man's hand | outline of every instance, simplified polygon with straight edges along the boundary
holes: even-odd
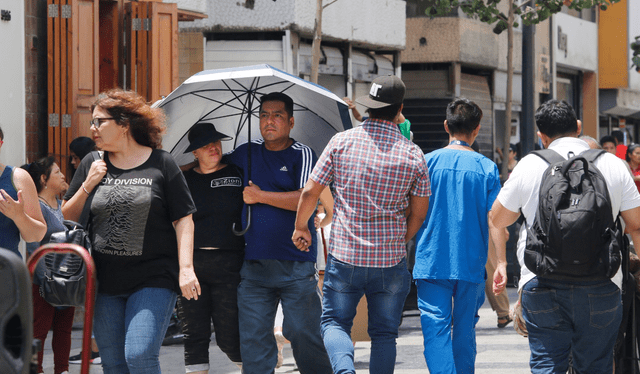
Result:
[[[253,181],[249,181],[249,185],[245,187],[243,191],[243,195],[244,203],[247,204],[253,204],[260,203],[260,194],[262,191],[259,186],[256,185],[251,182]]]
[[[496,267],[493,277],[493,292],[496,296],[500,294],[504,291],[507,282],[507,278],[506,263],[504,262],[499,262]]]
[[[310,232],[307,227],[303,229],[296,229],[293,233],[292,239],[293,243],[300,251],[309,252],[309,248],[311,245],[312,241]]]

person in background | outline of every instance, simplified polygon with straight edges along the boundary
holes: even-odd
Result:
[[[178,291],[186,298],[197,298],[201,290],[193,268],[193,225],[192,215],[196,210],[184,176],[169,153],[159,149],[164,129],[164,115],[161,109],[151,108],[141,96],[135,92],[114,89],[99,95],[92,107],[91,131],[97,147],[104,151],[104,160],[85,157],[81,162],[65,196],[62,210],[66,219],[78,221],[85,209],[87,218],[98,283],[94,317],[94,331],[100,352],[104,374],[135,373],[160,373],[159,351],[175,305]]]
[[[518,163],[517,156],[517,147],[515,144],[511,143],[510,142],[508,156],[507,158],[508,166],[508,173],[510,174],[517,164]],[[497,147],[496,150],[499,156],[501,161],[498,165],[498,170],[502,170],[502,162],[504,162],[504,159],[501,147]]]
[[[194,268],[202,291],[199,299],[178,298],[178,315],[182,323],[182,330],[184,334],[184,350],[185,368],[187,373],[205,374],[210,371],[209,356],[209,347],[212,331],[210,326],[213,322],[217,345],[231,361],[242,368],[238,315],[237,290],[240,280],[240,270],[243,263],[245,242],[243,236],[235,236],[232,229],[234,224],[240,226],[243,206],[242,184],[242,172],[235,165],[222,163],[222,142],[233,138],[217,131],[213,123],[197,123],[189,130],[188,137],[190,144],[184,153],[193,152],[197,163],[196,167],[183,172],[197,209],[193,215],[194,225]]]
[[[615,155],[616,154],[616,150],[617,142],[616,138],[610,135],[606,135],[602,137],[601,136],[600,142],[601,148],[608,152],[613,154]]]
[[[0,247],[10,251],[21,257],[18,247],[21,237],[27,242],[40,242],[46,234],[47,227],[38,202],[37,190],[32,179],[27,171],[0,163]],[[0,150],[4,143],[4,134],[0,127]]]
[[[50,304],[40,295],[43,273],[42,262],[45,258],[41,258],[34,274],[32,288],[33,312],[33,338],[39,340],[44,344],[49,330],[53,329],[52,347],[54,359],[54,374],[68,373],[69,365],[68,359],[71,346],[71,334],[75,309],[74,307],[55,307]],[[26,243],[26,249],[29,257],[43,244],[47,244],[52,233],[66,231],[59,198],[68,188],[64,175],[53,157],[45,157],[35,162],[21,167],[29,173],[38,191],[39,204],[47,226],[47,232],[41,242]],[[37,373],[43,373],[42,363],[44,351],[40,350],[37,355]]]
[[[640,192],[640,145],[635,143],[629,145],[627,149],[626,158],[627,163],[632,173],[634,181]]]
[[[627,150],[627,145],[625,145],[625,139],[624,134],[621,130],[616,130],[611,132],[611,136],[613,136],[616,140],[616,156],[621,159],[625,161]]]
[[[91,152],[96,150],[95,142],[90,138],[82,136],[74,139],[69,145],[70,153],[69,158],[69,162],[71,166],[71,175],[73,176],[81,161],[85,156]],[[92,364],[101,364],[101,360],[96,341],[92,332],[91,347],[91,351],[90,360]],[[82,360],[82,351],[81,353],[69,357],[69,364],[81,364]]]
[[[69,161],[74,171],[78,168],[81,160],[88,154],[96,149],[96,144],[92,139],[87,137],[81,136],[73,139],[69,145],[70,154],[69,157]]]
[[[493,291],[493,279],[491,275],[494,274],[497,263],[497,259],[495,255],[495,249],[492,240],[489,240],[488,260],[485,267],[487,275],[487,279],[485,281],[485,295],[491,306],[492,310],[496,312],[497,318],[497,328],[503,328],[513,321],[513,319],[510,314],[510,302],[506,291],[496,295]],[[508,241],[508,233],[507,231],[506,236]]]

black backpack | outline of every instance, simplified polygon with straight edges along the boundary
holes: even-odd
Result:
[[[540,187],[538,207],[532,228],[527,227],[527,239],[524,256],[524,264],[535,274],[541,277],[564,280],[588,280],[609,279],[617,272],[621,261],[620,249],[623,236],[619,218],[614,222],[609,192],[603,176],[593,162],[606,151],[600,150],[588,150],[567,160],[554,151],[548,149],[532,152],[550,164],[543,175]]]

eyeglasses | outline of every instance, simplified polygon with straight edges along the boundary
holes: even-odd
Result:
[[[99,129],[103,121],[110,120],[114,120],[117,118],[92,118],[94,119],[90,120],[90,126],[94,126],[97,129]]]

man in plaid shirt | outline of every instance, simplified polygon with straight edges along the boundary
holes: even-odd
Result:
[[[358,127],[335,135],[326,147],[303,190],[298,207],[295,230],[292,239],[298,249],[305,251],[311,243],[311,235],[306,224],[314,210],[321,191],[331,184],[335,203],[323,291],[322,334],[334,373],[354,373],[354,348],[349,336],[359,300],[366,294],[369,311],[368,332],[372,340],[371,348],[370,371],[378,373],[393,373],[396,356],[396,343],[404,302],[410,288],[410,275],[407,269],[405,243],[415,235],[427,214],[430,189],[428,172],[422,151],[402,135],[393,120],[402,112],[405,85],[397,76],[387,76],[374,79],[369,95],[356,100],[369,109],[370,118]]]

